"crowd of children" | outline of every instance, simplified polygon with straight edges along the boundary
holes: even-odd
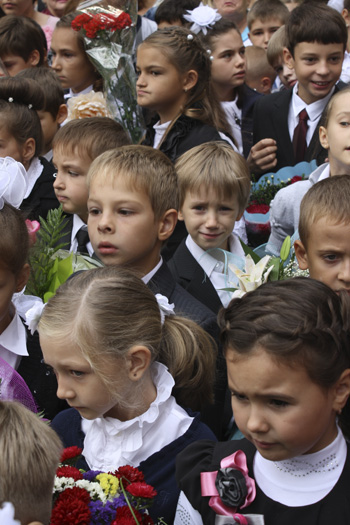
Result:
[[[135,101],[145,122],[143,139],[137,144],[111,111],[91,110],[88,118],[73,119],[67,108],[68,99],[84,101],[95,92],[104,97],[116,75],[106,76],[108,55],[99,69],[87,48],[89,37],[71,27],[80,12],[76,1],[49,0],[46,10],[37,10],[31,0],[1,2],[0,24],[0,417],[0,524],[49,525],[53,482],[62,446],[79,446],[82,450],[78,468],[111,473],[123,465],[138,467],[157,492],[148,523],[186,524],[305,525],[350,522],[350,505],[345,495],[349,481],[350,313],[350,150],[349,1],[344,0],[340,12],[321,1],[284,2],[280,0],[163,0],[139,2],[133,26],[136,44],[129,51],[135,71],[134,85]],[[278,256],[285,237],[293,234],[296,262],[309,276],[262,284],[256,290],[257,268],[244,276],[253,290],[234,300],[228,269],[230,262],[244,261],[247,238],[243,215],[249,201],[251,184],[266,173],[316,160],[317,168],[305,179],[281,189],[272,200],[270,211],[271,234],[265,250]],[[19,305],[30,275],[28,220],[39,220],[60,207],[66,216],[58,244],[65,243],[69,252],[97,260],[102,267],[73,274],[47,302],[35,326],[26,323]],[[2,362],[24,379],[38,410],[50,422],[50,426],[2,391]],[[133,2],[116,2],[115,8],[122,9]]]

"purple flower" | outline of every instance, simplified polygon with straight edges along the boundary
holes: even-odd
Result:
[[[100,500],[92,501],[88,504],[89,508],[91,512],[91,522],[95,524],[102,524],[111,523],[115,518],[117,508],[121,507],[126,505],[125,499],[123,495],[121,495],[112,501],[107,501],[104,505]]]
[[[95,480],[96,476],[103,472],[101,471],[95,470],[90,470],[84,473],[83,474],[83,479],[91,482]]]

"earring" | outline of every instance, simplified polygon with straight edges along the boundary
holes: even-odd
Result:
[[[187,93],[188,89],[186,88],[184,88],[184,92]]]

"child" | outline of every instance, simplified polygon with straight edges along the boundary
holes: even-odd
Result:
[[[248,87],[264,95],[270,94],[276,77],[276,73],[269,63],[264,49],[256,46],[248,46],[245,53],[247,68],[245,80]]]
[[[3,521],[1,506],[6,502],[11,502],[15,510],[15,518],[19,520],[18,524],[27,525],[47,525],[50,521],[52,505],[52,496],[55,473],[59,462],[62,445],[56,433],[42,420],[19,403],[11,401],[0,401],[0,447],[1,451],[0,460],[0,521],[3,525],[7,525],[8,521]]]
[[[26,170],[27,189],[21,207],[31,219],[39,220],[39,216],[46,217],[49,210],[57,208],[59,204],[53,191],[54,169],[48,161],[39,156],[42,149],[42,134],[39,117],[37,111],[44,109],[45,99],[44,93],[39,84],[32,79],[15,77],[13,78],[0,78],[0,157],[9,156],[22,163]]]
[[[188,235],[182,242],[169,262],[169,266],[175,280],[191,293],[195,297],[217,314],[222,305],[227,306],[232,295],[220,289],[227,288],[223,272],[225,259],[221,250],[225,250],[240,256],[244,255],[239,238],[232,233],[235,224],[242,216],[249,197],[251,184],[249,171],[245,160],[224,143],[205,143],[193,149],[182,156],[175,165],[178,175],[180,197],[179,204],[179,218],[185,222]]]
[[[250,41],[248,35],[249,31],[247,23],[248,8],[249,2],[248,0],[241,0],[238,2],[229,2],[226,0],[204,0],[203,3],[208,5],[218,10],[218,11],[223,18],[227,19],[232,22],[236,25],[241,35],[244,45],[250,45]]]
[[[308,269],[312,278],[322,281],[337,292],[344,288],[349,294],[350,286],[350,231],[348,205],[350,194],[350,177],[345,175],[335,175],[314,185],[306,194],[302,201],[300,208],[299,233],[300,240],[295,241],[295,251],[299,266],[303,270]]]
[[[175,525],[186,522],[194,525],[215,523],[215,516],[226,514],[221,518],[223,523],[264,523],[270,525],[327,525],[331,522],[348,523],[350,519],[350,503],[347,496],[350,473],[349,445],[346,440],[350,435],[349,421],[350,361],[348,341],[350,336],[350,301],[347,294],[337,295],[322,283],[306,278],[298,278],[268,283],[232,302],[219,316],[221,335],[226,353],[229,383],[235,420],[246,439],[224,443],[199,442],[192,445],[179,455],[177,470],[177,480],[184,494],[180,495]],[[201,492],[200,473],[202,477],[202,497]],[[209,495],[213,496],[209,505]]]
[[[295,74],[294,68],[288,67],[284,60],[283,51],[286,46],[285,26],[282,26],[273,34],[269,42],[267,49],[267,58],[269,63],[273,68],[278,76],[282,86],[283,87],[288,89],[294,87],[297,81]]]
[[[137,49],[137,62],[136,67],[138,78],[136,86],[137,90],[137,101],[140,106],[151,109],[157,113],[156,121],[147,127],[147,133],[142,144],[160,148],[173,162],[182,154],[196,145],[213,140],[220,140],[218,129],[225,131],[226,123],[220,108],[213,97],[210,97],[210,61],[208,53],[199,41],[198,37],[183,27],[172,27],[157,31],[148,37]]]
[[[278,191],[274,199],[271,203],[270,213],[271,233],[267,247],[269,252],[278,255],[283,242],[287,235],[292,236],[298,227],[300,208],[300,204],[304,195],[314,184],[332,175],[350,175],[350,159],[348,155],[348,147],[350,140],[347,122],[350,122],[348,109],[350,102],[350,89],[346,88],[333,96],[328,104],[324,113],[323,124],[319,129],[319,139],[322,146],[327,152],[329,163],[322,164],[311,174],[307,180],[297,182]]]
[[[263,48],[266,50],[270,39],[277,30],[286,23],[290,13],[284,3],[279,0],[257,0],[249,11],[247,20],[249,31],[249,38],[252,44]]]
[[[188,26],[188,23],[183,16],[189,10],[195,9],[199,4],[201,0],[177,0],[176,3],[172,0],[163,0],[159,5],[155,13],[155,21],[157,24],[159,29],[169,26]]]
[[[10,15],[0,19],[0,57],[9,76],[14,76],[21,70],[38,66],[47,65],[47,44],[45,35],[40,26],[32,19],[22,16],[14,16]]]
[[[165,522],[172,524],[179,492],[175,482],[175,460],[177,453],[189,443],[213,435],[208,428],[178,405],[171,395],[175,379],[177,396],[186,407],[190,404],[200,406],[205,399],[210,399],[215,353],[207,350],[213,345],[206,333],[193,322],[169,314],[170,305],[159,306],[153,293],[133,274],[120,268],[108,267],[81,273],[64,284],[46,306],[39,324],[40,339],[46,363],[53,367],[58,379],[58,397],[65,399],[73,407],[54,420],[52,424],[66,446],[82,446],[84,461],[79,464],[94,470],[112,471],[126,464],[140,468],[144,472],[146,482],[154,486],[158,493],[150,512],[153,519],[162,515]]]
[[[120,124],[107,117],[93,117],[84,119],[71,121],[66,124],[58,131],[53,140],[53,163],[57,170],[53,186],[56,196],[64,211],[70,215],[60,242],[68,242],[70,251],[93,255],[93,249],[89,240],[87,229],[87,219],[88,215],[87,204],[88,195],[87,180],[87,174],[92,161],[102,153],[111,149],[117,148],[130,143],[129,137]]]
[[[76,31],[72,29],[71,24],[74,19],[79,13],[74,12],[62,17],[57,24],[52,36],[51,48],[52,54],[52,61],[51,66],[57,75],[63,88],[69,90],[67,98],[81,94],[87,93],[93,89],[99,92],[102,88],[102,80],[100,76],[96,71],[93,65],[90,61],[85,51],[83,37]]]
[[[274,172],[285,166],[292,166],[304,160],[309,161],[315,158],[319,164],[325,159],[326,151],[322,149],[318,141],[318,131],[321,115],[328,101],[339,88],[335,85],[339,79],[347,40],[347,32],[344,20],[338,12],[328,6],[317,3],[301,5],[292,11],[286,25],[288,47],[285,51],[284,56],[287,65],[294,68],[298,82],[291,91],[286,90],[263,98],[256,103],[254,114],[254,143],[266,138],[275,142],[277,146],[277,154],[274,164]],[[259,151],[261,158],[273,158],[268,146]]]
[[[43,143],[42,156],[50,162],[52,159],[52,141],[60,126],[67,119],[67,107],[65,103],[63,90],[59,81],[55,73],[48,68],[39,67],[27,69],[19,74],[22,77],[35,79],[40,84],[45,92],[45,105],[43,109],[38,111],[43,137]]]
[[[341,13],[345,21],[347,29],[348,34],[348,38],[347,47],[345,51],[344,59],[342,69],[342,73],[340,77],[341,81],[348,84],[350,81],[350,0],[344,0],[343,5],[343,9]]]

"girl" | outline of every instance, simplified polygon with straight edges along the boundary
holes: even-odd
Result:
[[[285,281],[271,282],[244,296],[231,302],[227,309],[220,312],[219,321],[228,370],[228,381],[232,396],[232,407],[237,425],[247,439],[217,444],[206,441],[192,445],[179,456],[177,478],[183,493],[180,497],[175,524],[183,523],[184,518],[193,525],[218,523],[219,515],[224,515],[222,523],[248,523],[244,515],[250,515],[249,523],[276,525],[350,523],[350,502],[346,496],[350,480],[350,459],[346,439],[350,436],[349,416],[350,372],[349,340],[350,336],[350,299],[347,293],[337,294],[321,282],[305,278],[297,278]],[[239,468],[231,474],[232,492],[221,488],[221,483],[229,482],[230,473],[219,467]],[[240,487],[235,495],[232,490],[236,479]],[[239,454],[228,456],[239,449]],[[202,471],[202,486],[199,478]]]
[[[84,459],[79,466],[86,469],[112,471],[125,464],[141,467],[147,483],[156,487],[158,495],[151,510],[152,517],[163,516],[165,522],[172,524],[179,492],[175,482],[175,457],[187,444],[213,434],[206,426],[179,406],[171,394],[175,382],[161,361],[167,365],[176,382],[175,395],[183,406],[199,406],[207,401],[211,391],[215,358],[210,338],[196,323],[172,315],[164,316],[171,308],[164,296],[159,308],[156,298],[142,281],[125,270],[111,266],[81,273],[64,284],[46,306],[39,324],[40,339],[46,363],[53,368],[58,380],[58,397],[66,399],[72,408],[55,418],[53,425],[66,446],[77,445],[83,447]]]
[[[27,188],[21,209],[26,212],[30,219],[38,219],[40,215],[45,218],[50,209],[57,208],[59,204],[55,196],[53,188],[53,180],[54,168],[46,159],[39,157],[42,147],[42,131],[37,111],[44,109],[45,97],[40,85],[32,79],[15,77],[11,78],[0,78],[0,157],[10,156],[17,161],[22,163],[26,170]]]
[[[292,236],[298,228],[301,201],[306,192],[316,183],[332,175],[350,175],[350,157],[349,152],[350,138],[349,134],[350,118],[349,112],[343,108],[348,108],[350,103],[350,88],[346,88],[332,96],[324,112],[323,123],[319,129],[319,139],[321,144],[328,152],[328,162],[319,166],[310,174],[309,179],[297,182],[278,191],[271,204],[270,213],[271,233],[266,250],[278,256],[283,242],[287,235]]]
[[[148,128],[143,144],[158,148],[162,151],[173,161],[186,151],[197,145],[214,140],[222,140],[217,130],[226,131],[227,125],[223,114],[211,93],[209,82],[210,76],[210,62],[208,53],[201,44],[198,37],[183,27],[173,27],[160,30],[150,35],[137,49],[137,63],[136,67],[138,78],[136,86],[137,92],[137,101],[140,106],[153,110],[157,113],[157,117]]]
[[[73,12],[63,16],[57,24],[52,37],[51,47],[52,55],[52,61],[51,66],[57,75],[64,89],[69,89],[69,93],[66,98],[90,92],[91,90],[98,91],[102,90],[102,80],[100,76],[96,71],[93,65],[90,61],[85,51],[83,37],[76,31],[72,29],[71,24],[74,19],[79,13]]]

